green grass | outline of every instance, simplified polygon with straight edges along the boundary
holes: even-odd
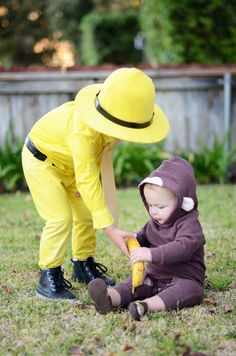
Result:
[[[103,316],[96,313],[88,296],[86,286],[79,284],[73,284],[73,291],[77,296],[78,302],[74,304],[42,300],[35,298],[35,289],[38,279],[38,268],[37,264],[39,241],[39,237],[43,225],[35,210],[30,195],[19,193],[8,195],[0,195],[0,252],[1,256],[0,271],[0,355],[108,355],[157,355],[194,355],[194,352],[201,352],[207,355],[236,355],[235,313],[236,305],[235,290],[232,286],[232,282],[236,282],[235,274],[236,222],[236,185],[210,185],[198,187],[200,218],[206,237],[206,258],[208,286],[205,290],[205,300],[200,306],[176,312],[149,314],[143,318],[143,322],[133,322],[126,311],[113,313]],[[147,219],[147,215],[142,205],[137,189],[119,190],[120,220],[120,227],[137,231]],[[98,237],[96,259],[109,267],[110,275],[118,281],[130,275],[130,266],[127,260],[108,240],[100,231]],[[66,277],[70,279],[71,267],[69,246],[65,266]],[[233,310],[227,312],[232,306]]]

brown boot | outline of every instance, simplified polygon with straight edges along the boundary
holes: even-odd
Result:
[[[106,314],[112,311],[112,305],[111,300],[107,292],[107,287],[103,279],[99,278],[92,280],[88,285],[88,292],[95,305],[97,311],[101,314]]]
[[[135,321],[140,321],[142,317],[146,314],[148,310],[148,306],[147,303],[143,302],[134,302],[130,303],[128,308],[129,312]]]

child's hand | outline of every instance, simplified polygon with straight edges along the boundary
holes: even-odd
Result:
[[[151,252],[149,248],[143,247],[135,247],[132,251],[130,255],[130,259],[132,263],[132,264],[138,262],[142,261],[143,262],[150,262],[152,261]]]
[[[105,228],[104,231],[106,234],[117,247],[128,257],[129,257],[129,253],[126,245],[125,238],[127,236],[136,236],[134,235],[136,234],[125,231],[119,229],[113,226],[112,226]]]

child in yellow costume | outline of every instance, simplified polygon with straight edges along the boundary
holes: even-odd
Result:
[[[76,297],[68,290],[71,285],[64,277],[62,267],[67,249],[68,240],[72,236],[73,271],[72,276],[73,280],[87,283],[95,278],[102,278],[108,286],[115,284],[106,274],[106,267],[94,261],[93,257],[95,252],[96,238],[95,234],[97,229],[102,229],[105,233],[122,252],[128,256],[128,252],[124,238],[131,233],[119,229],[115,225],[113,216],[108,206],[103,189],[100,179],[103,152],[108,152],[104,160],[106,165],[111,157],[112,146],[119,140],[144,143],[158,142],[167,135],[169,128],[168,120],[162,110],[155,103],[155,90],[152,80],[143,72],[135,68],[121,68],[110,74],[103,84],[95,84],[89,85],[80,90],[74,101],[66,103],[51,111],[38,120],[31,130],[23,148],[22,157],[24,173],[38,213],[45,222],[40,243],[39,263],[40,269],[40,280],[36,292],[37,296],[59,300],[72,300]]]

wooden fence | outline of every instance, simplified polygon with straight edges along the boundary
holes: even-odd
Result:
[[[196,70],[146,70],[147,74],[154,80],[157,96],[157,102],[166,113],[170,121],[171,129],[169,134],[165,141],[165,149],[173,152],[177,149],[182,149],[187,151],[199,149],[199,141],[204,142],[211,146],[216,135],[223,140],[225,130],[230,130],[230,144],[236,140],[236,94],[233,80],[236,70],[232,71],[226,67],[219,70],[214,69]],[[97,82],[103,82],[111,71],[79,71],[62,73],[58,72],[22,73],[0,73],[0,146],[3,142],[6,134],[10,129],[18,137],[23,140],[34,123],[45,113],[66,101],[73,100],[78,90],[86,85]]]

